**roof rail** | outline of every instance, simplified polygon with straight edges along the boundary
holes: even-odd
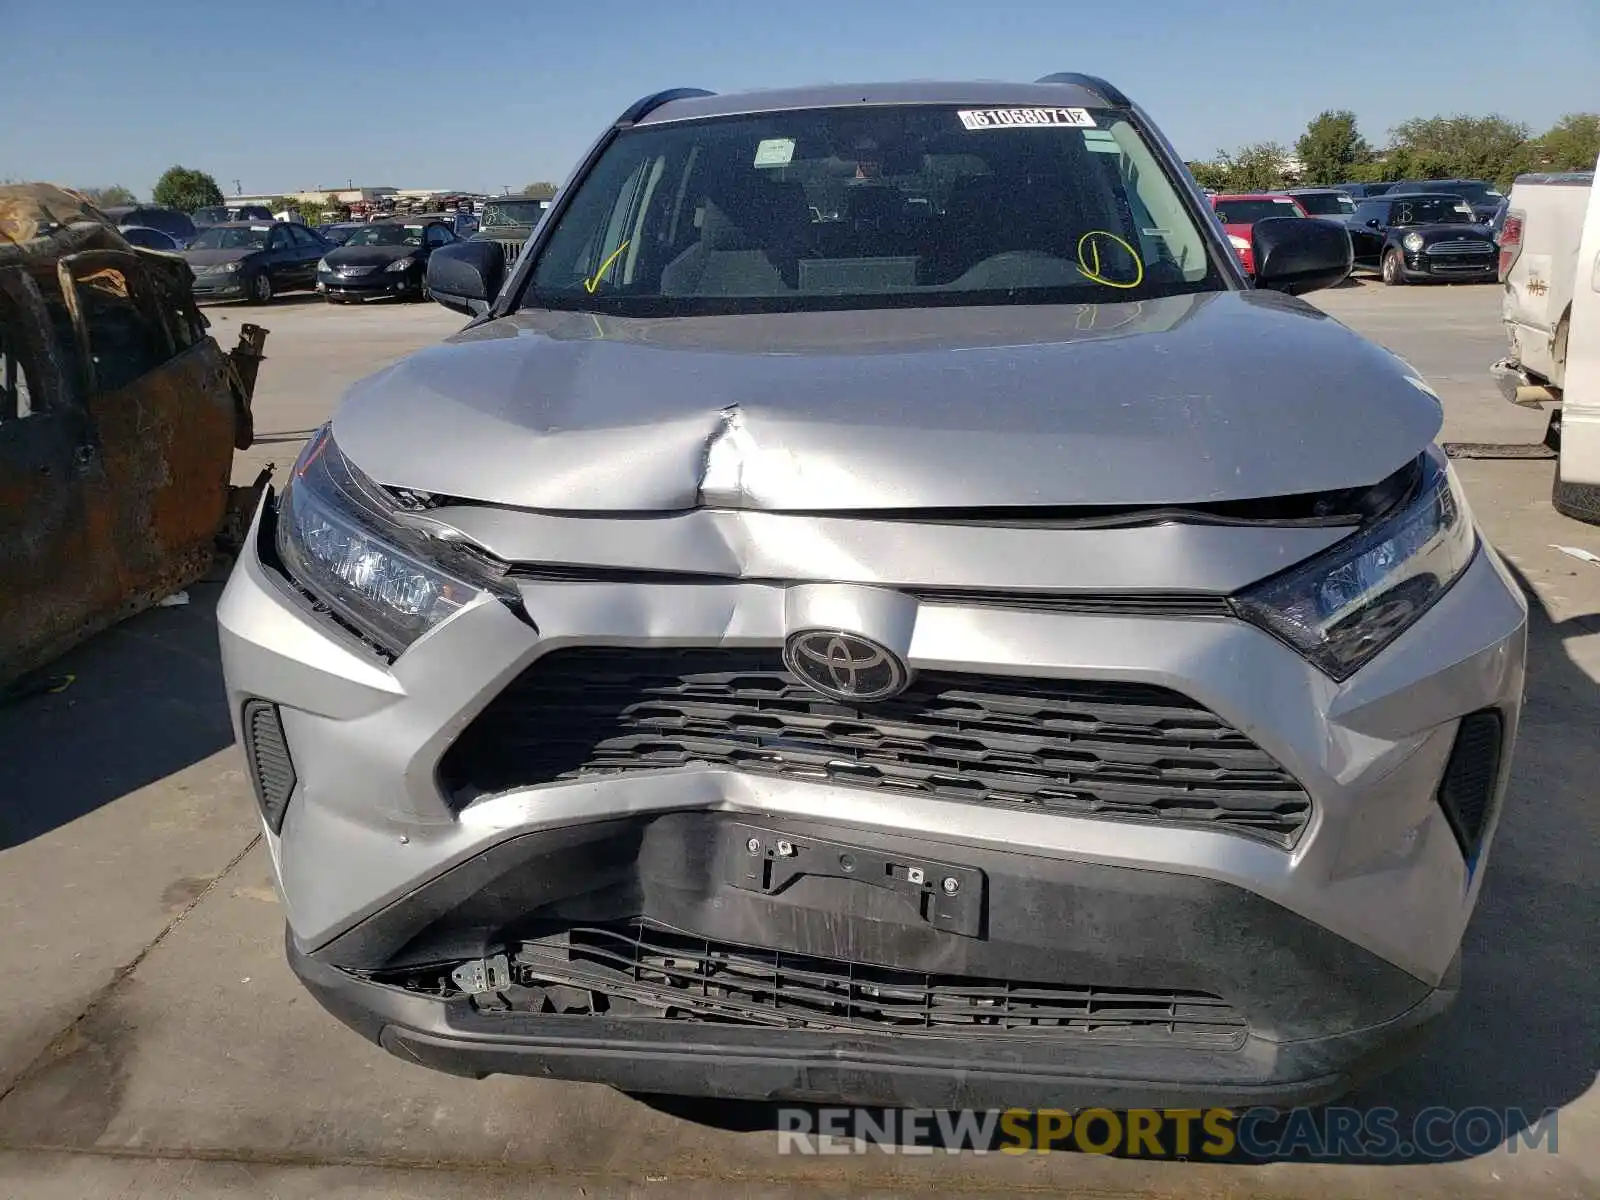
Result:
[[[634,124],[656,108],[676,100],[714,96],[714,92],[696,88],[676,88],[658,92],[638,100],[619,117],[616,123],[619,127]]]
[[[1095,93],[1112,105],[1119,107],[1132,107],[1131,101],[1119,89],[1100,77],[1074,72],[1062,72],[1044,76],[1034,82],[1041,84],[1059,84],[1076,85]]]

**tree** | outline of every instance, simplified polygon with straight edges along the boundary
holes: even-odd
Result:
[[[223,193],[212,176],[204,172],[179,165],[170,168],[160,177],[152,192],[152,200],[155,204],[191,212],[203,207],[220,205],[224,203]]]
[[[523,196],[535,199],[552,199],[557,191],[557,186],[549,182],[534,182],[525,186],[522,192]]]
[[[1518,155],[1529,134],[1528,126],[1494,114],[1479,117],[1457,114],[1406,120],[1392,130],[1392,152],[1404,165],[1407,178],[1462,178],[1501,179],[1514,172]]]
[[[132,205],[137,203],[137,198],[131,190],[120,185],[101,186],[82,189],[82,193],[97,207],[104,208],[122,205]]]
[[[1600,155],[1600,113],[1572,113],[1562,116],[1551,129],[1523,145],[1511,174],[1527,171],[1564,171],[1593,170]]]
[[[1201,187],[1219,191],[1227,184],[1227,171],[1216,162],[1193,161],[1186,164],[1196,181]]]
[[[1358,130],[1355,114],[1348,110],[1325,110],[1309,123],[1305,132],[1296,142],[1296,152],[1303,165],[1304,182],[1315,184],[1331,184],[1349,180],[1351,169],[1368,161],[1372,151]]]
[[[1289,155],[1281,144],[1274,142],[1263,142],[1247,145],[1234,152],[1218,152],[1215,165],[1219,169],[1222,182],[1219,189],[1231,192],[1257,192],[1278,190],[1286,185],[1285,162]]]

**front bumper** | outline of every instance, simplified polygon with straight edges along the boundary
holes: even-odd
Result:
[[[450,873],[315,955],[287,937],[290,965],[320,1003],[346,1024],[400,1057],[457,1075],[508,1073],[598,1081],[631,1091],[920,1107],[1151,1107],[1310,1103],[1335,1098],[1404,1054],[1447,1009],[1459,986],[1453,963],[1438,988],[1428,986],[1312,924],[1236,887],[1183,876],[1036,858],[1020,852],[967,850],[957,857],[984,885],[985,939],[939,936],[906,908],[880,905],[814,878],[770,894],[718,880],[717,846],[737,861],[752,830],[770,848],[782,838],[804,855],[848,843],[857,854],[913,862],[956,856],[948,845],[812,822],[750,823],[730,814],[687,813],[524,835]],[[802,994],[830,964],[849,963],[855,986],[834,989],[828,1029],[800,994],[784,1025],[683,1019],[711,1008],[691,987],[674,990],[678,1019],[619,1009],[592,1011],[576,990],[509,992],[510,999],[426,994],[438,967],[370,973],[336,964],[391,956],[397,938],[411,937],[406,957],[437,958],[441,947],[416,926],[416,914],[459,912],[463,896],[488,894],[531,911],[547,900],[552,880],[569,880],[565,912],[582,928],[643,908],[656,929],[691,930],[710,949],[674,960],[685,981],[717,989],[719,977],[701,964],[749,944],[787,947],[753,1008],[782,1005],[789,971]],[[949,994],[964,979],[999,979],[1038,969],[1047,958],[1064,978],[1096,980],[1096,995],[1066,1027],[996,1028],[987,1014],[964,1026]],[[1174,990],[1182,996],[1230,995],[1226,1020],[1249,1012],[1249,1030],[1242,1023],[1120,1025],[1125,1014]],[[957,1019],[918,1025],[903,1009],[942,1003]],[[858,960],[869,955],[897,964],[896,992]],[[1219,1021],[1219,1012],[1178,998],[1168,1011]],[[681,955],[689,939],[628,927],[618,938],[671,939]],[[902,1002],[896,1022],[881,1019],[880,998],[893,994]],[[586,887],[571,888],[575,862],[592,872]],[[651,977],[648,963],[614,986]],[[471,937],[459,926],[454,949],[464,951]],[[927,991],[920,972],[941,981]]]
[[[785,584],[522,584],[537,630],[492,599],[470,605],[389,664],[334,627],[275,577],[269,550],[241,556],[218,611],[231,710],[258,696],[277,704],[296,777],[280,833],[268,837],[291,931],[291,960],[333,1012],[401,1055],[468,1074],[511,1069],[614,1082],[636,1089],[939,1104],[1079,1092],[1098,1104],[1328,1097],[1396,1052],[1449,1001],[1457,949],[1476,896],[1510,757],[1503,754],[1485,833],[1468,860],[1436,798],[1464,716],[1487,708],[1501,715],[1508,752],[1521,704],[1526,605],[1497,558],[1485,547],[1455,586],[1413,628],[1347,682],[1337,686],[1263,631],[1229,618],[1088,615],[930,602],[917,606],[908,659],[921,670],[1132,682],[1178,690],[1246,734],[1303,784],[1314,810],[1291,849],[1216,830],[1065,815],[722,769],[689,767],[514,786],[464,801],[441,785],[440,762],[484,708],[548,653],[579,646],[770,646],[783,639]],[[409,993],[382,973],[461,963],[564,926],[634,922],[738,947],[824,958],[847,972],[888,968],[1010,983],[1207,993],[1241,1016],[1239,1045],[983,1034],[955,1040],[867,1030],[769,1029],[706,1021],[530,1012],[480,1013],[467,998]],[[739,824],[803,848],[813,842],[980,872],[986,893],[977,929],[930,925],[915,906],[835,877],[780,898],[725,887],[718,856]]]
[[[401,272],[390,272],[381,269],[364,276],[348,277],[319,270],[316,288],[320,293],[345,298],[372,298],[390,296],[416,295],[424,286],[424,272],[418,267]]]
[[[194,277],[192,287],[196,299],[238,299],[248,295],[248,286],[245,271],[214,275],[198,275]]]
[[[1496,254],[1464,255],[1428,255],[1425,248],[1421,252],[1404,252],[1405,272],[1408,278],[1466,282],[1498,282],[1498,260]]]

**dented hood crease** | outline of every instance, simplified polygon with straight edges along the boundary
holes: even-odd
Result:
[[[465,331],[354,385],[334,416],[334,432],[347,456],[381,483],[493,504],[565,512],[668,512],[703,506],[790,511],[997,506],[1154,505],[1217,502],[1373,484],[1421,451],[1442,424],[1438,399],[1404,362],[1300,301],[1267,293],[1212,293],[1117,305],[940,308],[668,319],[619,319],[584,313],[525,312]]]

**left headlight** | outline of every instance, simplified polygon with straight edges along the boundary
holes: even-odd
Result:
[[[393,262],[386,267],[386,271],[393,272],[400,272],[408,269],[417,264],[417,258],[413,256],[407,256]]]
[[[521,607],[517,592],[502,581],[504,567],[468,547],[432,535],[399,509],[391,496],[344,457],[325,424],[311,439],[294,466],[278,507],[276,549],[285,569],[298,584],[396,657],[420,637],[483,594],[490,594],[515,609]]]
[[[1419,251],[1423,248],[1424,240],[1421,235],[1415,232],[1405,234],[1402,240],[1402,245],[1406,251],[1414,253]]]
[[[1422,616],[1458,579],[1474,557],[1477,539],[1470,511],[1452,469],[1439,451],[1431,449],[1420,459],[1420,475],[1405,499],[1368,528],[1315,557],[1236,595],[1230,602],[1239,615],[1287,642],[1337,682],[1348,678]]]

